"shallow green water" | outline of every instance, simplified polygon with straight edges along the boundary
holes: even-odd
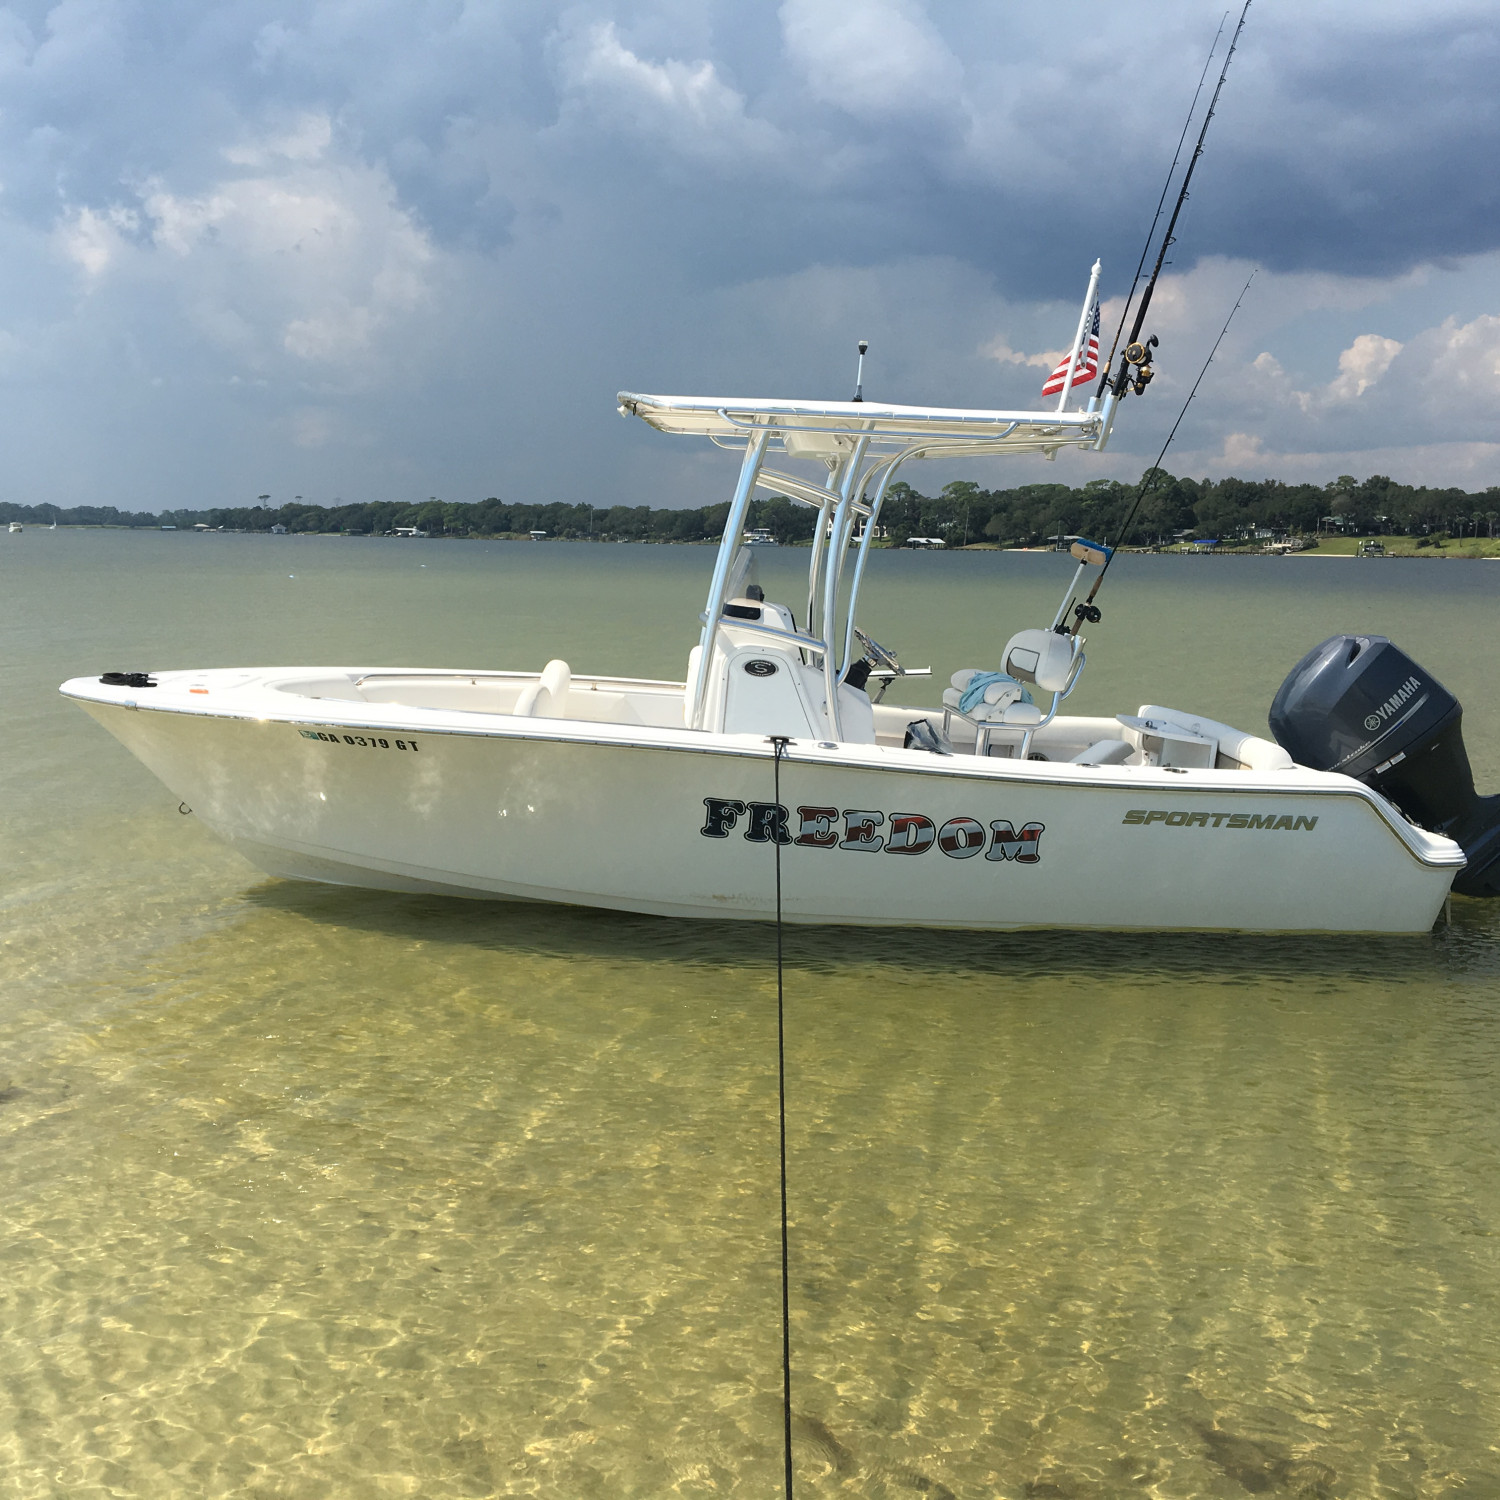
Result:
[[[0,1492],[8,1496],[773,1495],[780,1477],[773,951],[769,930],[330,890],[268,881],[216,843],[106,734],[54,693],[63,677],[115,666],[294,662],[533,666],[561,654],[581,669],[679,676],[711,556],[705,549],[414,543],[57,531],[0,538],[0,622],[6,653],[0,1048]],[[1453,925],[1419,941],[790,933],[788,978],[792,1291],[799,1492],[811,1496],[1500,1495],[1500,906],[1454,901]],[[1109,583],[1078,707],[1107,713],[1162,699],[1260,730],[1273,689],[1302,651],[1337,629],[1387,632],[1459,694],[1480,786],[1500,788],[1500,697],[1494,675],[1500,564],[1124,559]],[[1066,567],[1053,557],[886,555],[875,561],[866,620],[912,664],[978,665],[1018,626],[1049,616]],[[772,588],[806,561],[788,551],[757,560]]]

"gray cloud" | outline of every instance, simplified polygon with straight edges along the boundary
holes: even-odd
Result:
[[[785,1],[777,11],[732,0],[458,3],[143,4],[138,0],[64,0],[0,8],[0,225],[9,273],[0,301],[0,372],[11,398],[1,421],[18,499],[113,497],[142,507],[272,492],[481,495],[702,500],[699,457],[613,419],[608,398],[620,385],[844,392],[853,338],[874,339],[873,388],[907,399],[983,404],[1031,402],[1042,358],[1069,335],[1088,262],[1102,252],[1110,292],[1129,274],[1217,14],[1185,0],[1121,12],[1073,2],[1030,13],[973,0]],[[1102,467],[1139,465],[1223,317],[1241,261],[1268,267],[1194,418],[1198,455],[1387,451],[1394,431],[1430,467],[1472,434],[1435,393],[1461,369],[1467,412],[1494,404],[1490,281],[1467,270],[1500,249],[1491,158],[1500,130],[1492,87],[1500,29],[1490,6],[1328,3],[1310,14],[1262,0],[1252,14],[1175,254],[1176,300],[1162,300],[1163,378]]]

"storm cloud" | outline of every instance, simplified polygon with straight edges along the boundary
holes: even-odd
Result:
[[[699,504],[723,489],[722,459],[618,421],[616,389],[845,396],[856,337],[872,340],[866,390],[896,400],[1028,405],[1072,327],[1090,262],[1101,254],[1111,309],[1125,292],[1220,11],[1202,4],[999,6],[990,1],[638,0],[634,3],[179,3],[68,0],[0,8],[1,369],[5,382],[6,499],[149,507],[286,499],[519,498]],[[1183,432],[1180,467],[1312,478],[1380,469],[1411,481],[1492,483],[1500,352],[1497,72],[1500,28],[1490,5],[1258,1],[1234,64],[1152,322],[1162,341],[1161,379],[1120,425],[1110,454],[1062,460],[1057,478],[1137,473],[1161,438],[1250,267],[1263,268]]]

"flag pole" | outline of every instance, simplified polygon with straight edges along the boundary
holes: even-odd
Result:
[[[1101,269],[1102,261],[1095,259],[1075,338],[1056,410],[1060,413],[1065,409],[1071,390],[1073,378],[1087,331]]]

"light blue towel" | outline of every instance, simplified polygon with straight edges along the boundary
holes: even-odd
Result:
[[[960,712],[967,714],[984,701],[984,696],[988,687],[997,683],[1011,685],[1021,689],[1019,701],[1029,703],[1034,701],[1030,693],[1017,679],[1003,672],[976,672],[962,692],[959,703]]]

